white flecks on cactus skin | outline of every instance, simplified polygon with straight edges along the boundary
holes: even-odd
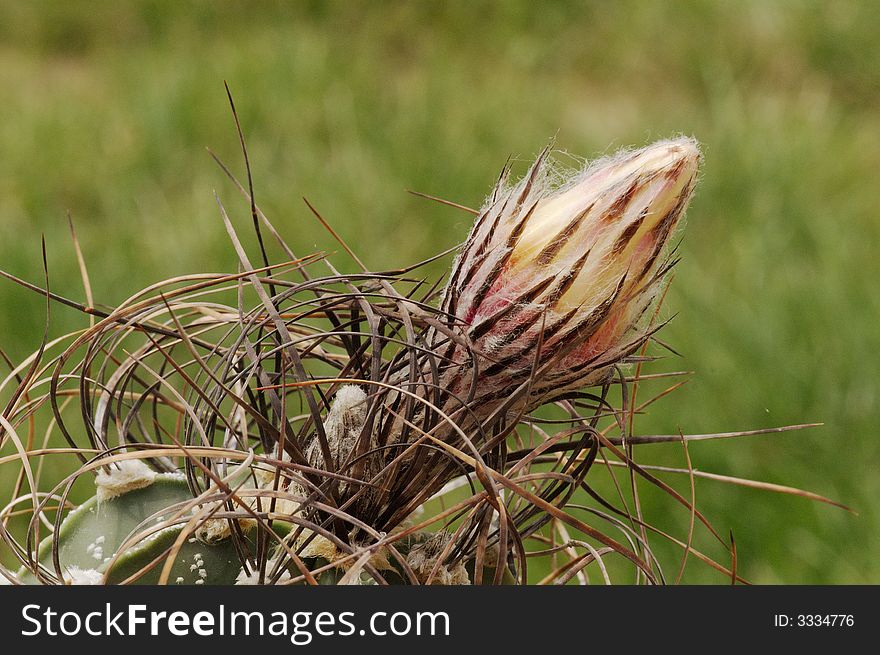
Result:
[[[106,539],[104,536],[100,536],[95,539],[95,541],[87,545],[85,552],[99,562],[104,561],[110,558],[104,558],[103,546],[102,545]]]

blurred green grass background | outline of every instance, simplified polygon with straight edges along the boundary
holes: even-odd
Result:
[[[880,441],[877,436],[880,359],[880,264],[877,172],[880,168],[880,12],[873,2],[324,3],[26,3],[0,2],[0,268],[30,280],[41,280],[40,234],[46,235],[53,290],[78,299],[84,298],[64,213],[74,217],[98,302],[117,303],[149,282],[189,272],[235,270],[235,260],[211,194],[216,188],[247,232],[247,208],[204,150],[209,146],[241,173],[236,135],[222,86],[227,79],[236,97],[253,164],[258,201],[297,252],[337,248],[302,205],[305,194],[373,268],[394,267],[422,259],[463,239],[470,217],[404,193],[407,187],[478,207],[510,154],[517,158],[516,172],[555,135],[558,147],[585,157],[683,132],[701,140],[706,160],[665,314],[677,316],[663,334],[684,356],[663,365],[698,373],[687,387],[658,403],[637,424],[641,433],[715,432],[821,420],[824,428],[731,442],[693,444],[690,453],[699,469],[804,487],[853,506],[859,516],[797,498],[698,480],[698,505],[722,533],[734,531],[742,576],[759,583],[880,583]],[[16,360],[38,346],[45,314],[39,297],[4,281],[0,285],[0,345]],[[82,316],[60,307],[52,310],[53,335],[83,326]],[[707,567],[691,562],[685,581],[724,582]],[[648,500],[646,513],[670,511],[669,499]],[[673,465],[683,465],[680,448],[662,455]]]

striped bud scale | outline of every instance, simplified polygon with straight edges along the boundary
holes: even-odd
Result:
[[[531,399],[543,402],[570,389],[597,383],[613,365],[635,352],[647,336],[638,323],[655,296],[671,263],[664,253],[693,193],[701,156],[695,140],[680,138],[658,142],[636,151],[625,151],[598,161],[562,184],[556,183],[546,149],[519,183],[509,187],[503,177],[479,215],[453,267],[441,307],[462,326],[478,357],[480,398],[503,399],[531,378]],[[453,392],[462,392],[468,383],[466,374],[450,372],[447,384]],[[455,346],[451,358],[465,364],[463,348]]]

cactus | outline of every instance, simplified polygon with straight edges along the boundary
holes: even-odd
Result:
[[[149,536],[120,550],[129,534],[141,525],[152,523],[160,525],[172,507],[192,499],[184,479],[178,474],[158,475],[149,486],[128,491],[116,497],[99,502],[96,494],[66,516],[58,532],[58,560],[62,571],[77,570],[81,572],[95,570],[109,583],[125,581],[132,575],[137,583],[154,584],[159,581],[163,553],[170,549],[182,530],[180,526],[158,528]],[[192,537],[181,545],[168,579],[177,584],[234,583],[240,567],[230,540],[216,544],[205,544]],[[51,570],[54,558],[52,537],[48,537],[39,545],[38,558],[44,568]],[[31,572],[22,571],[19,576],[26,581],[36,580]],[[161,566],[145,568],[156,559]],[[144,576],[136,575],[146,569]]]
[[[728,550],[729,545],[692,503],[633,459],[633,445],[689,438],[633,435],[634,397],[657,324],[657,302],[672,264],[668,246],[693,192],[700,155],[694,140],[676,139],[601,160],[558,184],[546,150],[518,184],[507,185],[507,170],[481,210],[442,290],[412,278],[413,267],[390,272],[341,274],[319,255],[297,257],[245,191],[257,229],[262,264],[252,263],[222,202],[219,212],[239,260],[239,273],[193,275],[150,286],[108,312],[49,293],[49,297],[98,319],[83,331],[44,344],[0,385],[9,396],[0,427],[0,467],[17,467],[14,496],[0,514],[0,534],[23,567],[2,577],[15,583],[205,584],[526,584],[532,562],[544,566],[543,583],[610,581],[606,559],[626,563],[642,582],[666,581],[648,535],[656,531],[641,513],[634,480],[631,499],[601,495],[586,478],[599,460],[664,491]],[[736,571],[698,551],[689,541],[657,533],[726,576],[739,580]],[[47,480],[40,459],[67,458],[62,480]],[[95,493],[74,509],[70,499],[88,476],[96,483]],[[261,232],[276,239],[286,259],[270,265]],[[28,423],[46,426],[44,447],[20,433]],[[25,513],[24,539],[11,517]],[[4,272],[5,277],[43,293],[40,288]],[[597,503],[585,506],[585,490]]]

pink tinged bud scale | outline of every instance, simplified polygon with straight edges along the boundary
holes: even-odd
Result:
[[[454,266],[444,294],[442,309],[458,320],[479,356],[480,397],[503,399],[532,374],[531,398],[543,402],[568,390],[597,383],[612,366],[634,352],[643,343],[647,333],[638,330],[639,320],[651,303],[671,263],[663,255],[693,193],[701,156],[695,140],[679,137],[597,161],[565,183],[554,188],[546,149],[519,183],[508,188],[504,174],[482,210]],[[464,375],[448,380],[452,388],[464,383]],[[461,353],[452,357],[464,363]]]

